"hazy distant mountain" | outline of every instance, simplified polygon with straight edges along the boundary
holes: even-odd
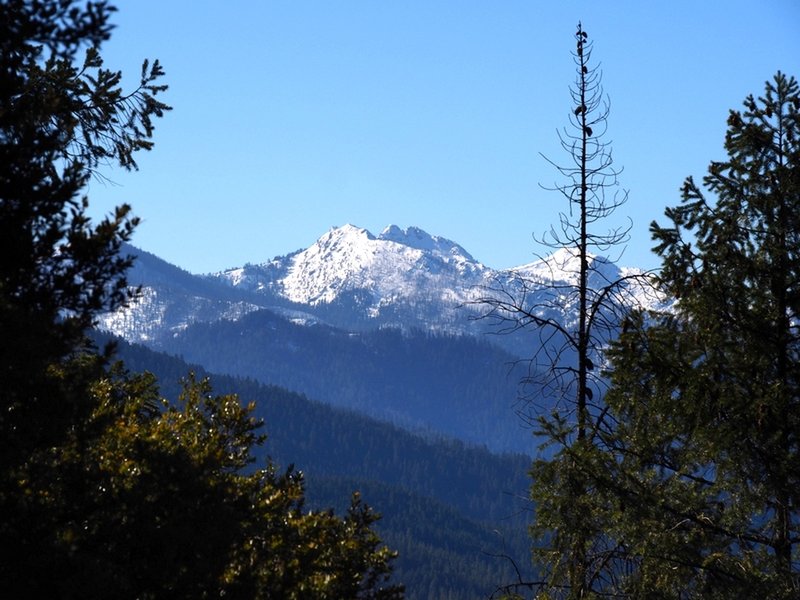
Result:
[[[403,427],[407,430],[458,439],[498,451],[535,452],[535,441],[516,414],[519,374],[510,370],[515,357],[480,338],[386,328],[361,332],[346,331],[326,325],[297,325],[266,309],[248,314],[239,320],[194,324],[161,343],[163,349],[214,371],[253,379],[302,393],[307,397],[350,409]]]
[[[280,299],[302,306],[336,326],[361,329],[387,325],[462,332],[476,332],[475,327],[470,327],[468,302],[477,297],[477,289],[491,280],[495,272],[478,262],[458,244],[413,227],[403,230],[395,226],[388,227],[377,237],[366,230],[347,225],[330,230],[307,249],[261,264],[249,265],[210,276],[234,288],[253,292],[265,298]]]
[[[567,250],[560,250],[544,259],[512,269],[496,271],[477,261],[459,244],[412,227],[404,230],[392,225],[376,237],[365,229],[346,225],[329,230],[309,248],[259,264],[252,264],[210,275],[193,276],[140,250],[130,250],[140,256],[130,281],[143,287],[142,297],[130,307],[102,318],[100,326],[131,341],[142,341],[158,347],[161,339],[167,338],[194,322],[211,322],[222,319],[235,320],[254,310],[267,308],[299,323],[322,322],[340,328],[362,331],[386,326],[476,335],[486,331],[486,324],[473,318],[485,310],[473,302],[486,294],[487,287],[502,286],[512,293],[525,281],[527,285],[563,287],[574,282],[578,271],[577,259]],[[600,286],[630,272],[601,257],[594,257],[593,284]],[[507,349],[516,349],[521,356],[528,356],[528,348],[505,344]],[[570,307],[565,305],[561,319],[570,319]],[[532,306],[540,304],[534,295],[529,298]],[[641,304],[652,302],[641,295]]]
[[[576,282],[579,264],[573,252],[563,249],[541,260],[510,270],[496,271],[478,262],[459,244],[414,228],[387,227],[379,236],[349,224],[329,231],[308,248],[261,264],[252,264],[211,275],[192,275],[143,251],[127,249],[139,257],[128,280],[143,289],[140,297],[127,308],[102,317],[100,327],[131,341],[180,355],[207,368],[281,386],[325,402],[354,409],[413,430],[462,439],[498,451],[534,451],[530,433],[522,429],[515,413],[519,373],[510,373],[509,364],[534,354],[540,339],[528,329],[515,336],[485,336],[488,322],[474,319],[485,308],[473,302],[498,287],[525,298],[531,309],[568,325],[577,316],[568,294],[553,307],[548,301]],[[591,284],[599,288],[629,272],[601,257],[594,257]],[[631,287],[634,298],[650,301]]]
[[[293,464],[306,475],[308,508],[335,508],[340,514],[346,510],[351,493],[358,489],[363,500],[384,516],[375,526],[385,544],[401,553],[395,564],[395,580],[406,585],[408,599],[449,598],[455,600],[485,598],[501,583],[514,581],[516,574],[510,562],[500,555],[513,557],[524,573],[529,570],[529,540],[527,533],[531,513],[527,498],[529,458],[521,455],[498,455],[451,440],[429,440],[355,413],[312,401],[282,389],[224,375],[211,375],[215,393],[237,393],[244,401],[255,403],[255,416],[264,420],[267,444],[254,450],[261,466],[269,457],[281,469]],[[118,352],[130,370],[148,370],[158,376],[162,395],[173,400],[179,395],[178,381],[191,367],[201,378],[208,373],[179,359],[122,341]]]

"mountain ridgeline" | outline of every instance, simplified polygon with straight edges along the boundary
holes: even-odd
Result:
[[[533,438],[516,415],[516,378],[509,374],[514,357],[498,348],[476,338],[387,328],[366,332],[347,332],[325,325],[302,326],[288,321],[266,309],[245,315],[240,320],[196,323],[162,343],[161,348],[214,371],[250,378],[300,392],[312,398],[357,411],[398,425],[412,431],[445,436],[488,447],[496,451],[518,451],[530,454],[535,450]]]
[[[309,248],[266,262],[208,275],[192,275],[146,252],[128,246],[125,251],[138,257],[127,279],[142,292],[132,304],[100,318],[100,329],[120,337],[120,354],[130,369],[156,372],[168,399],[176,397],[178,380],[190,369],[211,374],[216,393],[236,392],[244,401],[254,401],[269,437],[263,454],[283,466],[294,464],[306,474],[310,503],[340,508],[354,489],[385,516],[379,527],[384,542],[401,552],[395,576],[407,586],[408,598],[486,598],[499,585],[513,581],[528,564],[528,468],[538,446],[527,423],[516,414],[529,408],[520,404],[518,382],[531,374],[524,358],[534,355],[541,340],[527,329],[511,335],[485,335],[492,330],[478,301],[493,289],[523,294],[534,311],[555,310],[547,295],[572,285],[578,269],[569,249],[510,271],[495,271],[478,262],[458,244],[414,228],[388,227],[379,235],[348,225],[329,231]],[[618,279],[625,272],[601,257],[594,257],[595,286]],[[568,325],[575,317],[567,303],[547,315]]]
[[[377,526],[384,543],[400,552],[393,578],[405,584],[408,599],[443,598],[463,599],[488,597],[500,583],[512,581],[516,575],[509,556],[525,571],[527,565],[530,504],[526,499],[528,458],[521,455],[499,455],[455,441],[427,439],[360,414],[312,401],[284,389],[226,375],[211,375],[215,393],[237,393],[243,400],[255,402],[256,416],[264,421],[267,441],[257,458],[260,464],[269,459],[282,468],[294,465],[305,473],[310,508],[335,508],[341,515],[352,492],[356,491],[383,515]],[[152,372],[158,376],[163,396],[173,400],[180,394],[179,381],[191,370],[200,378],[209,374],[200,366],[188,364],[174,357],[117,339],[118,353],[130,370]],[[105,334],[98,335],[101,342],[108,338]]]
[[[204,276],[192,275],[136,248],[126,249],[139,257],[128,279],[143,290],[138,300],[128,307],[102,317],[100,327],[125,339],[180,356],[216,372],[232,374],[283,387],[327,403],[352,409],[415,431],[457,439],[498,451],[534,453],[537,448],[528,428],[518,419],[518,383],[527,365],[518,361],[534,354],[538,340],[530,331],[506,336],[486,334],[490,329],[476,301],[499,282],[513,293],[521,280],[542,284],[567,283],[575,276],[574,266],[560,254],[508,271],[495,271],[478,262],[458,244],[415,228],[388,227],[379,235],[348,225],[328,231],[311,247],[270,261]],[[615,265],[597,257],[598,272],[609,280],[622,273]],[[568,309],[559,319],[570,320]]]

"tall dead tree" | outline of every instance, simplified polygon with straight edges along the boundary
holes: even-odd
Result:
[[[568,126],[558,131],[560,143],[570,159],[563,164],[544,158],[558,170],[562,180],[544,189],[560,193],[568,208],[559,214],[559,222],[536,240],[551,251],[532,268],[519,270],[485,290],[480,302],[487,308],[484,317],[494,322],[497,333],[519,334],[532,330],[536,336],[523,385],[521,411],[542,443],[542,452],[532,465],[532,498],[535,504],[534,553],[542,574],[540,582],[518,582],[500,589],[505,592],[526,587],[548,590],[549,597],[582,598],[615,577],[617,548],[603,533],[601,518],[587,498],[592,493],[591,480],[582,470],[581,455],[602,450],[600,431],[615,427],[608,419],[603,397],[606,388],[604,351],[617,334],[623,315],[630,310],[643,286],[641,275],[620,275],[606,255],[626,243],[631,222],[598,230],[600,222],[608,219],[628,198],[627,192],[619,188],[618,177],[622,170],[614,167],[610,143],[605,141],[610,105],[602,85],[602,72],[592,64],[592,44],[579,22],[575,36],[576,79],[570,89],[572,104]]]

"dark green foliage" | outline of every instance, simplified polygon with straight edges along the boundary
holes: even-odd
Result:
[[[477,517],[466,519],[463,513],[432,498],[379,482],[314,476],[309,474],[309,504],[324,506],[339,502],[344,490],[358,488],[365,498],[372,498],[382,506],[382,518],[376,527],[385,541],[401,553],[394,568],[396,580],[404,582],[408,600],[425,600],[432,598],[470,599],[487,597],[494,591],[496,581],[513,579],[515,574],[510,557],[520,558],[525,555],[526,537],[519,525],[526,521],[512,516],[496,521],[497,527],[492,527],[490,519]],[[465,496],[473,492],[472,487],[458,487]],[[491,478],[486,477],[481,483],[486,486],[491,485]]]
[[[194,598],[226,596],[236,598],[401,598],[400,590],[385,583],[393,553],[382,547],[371,527],[378,517],[356,497],[342,519],[327,511],[306,511],[302,476],[294,471],[279,474],[272,465],[246,473],[263,438],[258,435],[259,422],[250,415],[254,407],[242,408],[236,396],[212,396],[207,382],[186,381],[178,401],[170,405],[159,397],[154,377],[110,374],[93,382],[87,392],[95,402],[91,417],[74,429],[58,447],[39,450],[17,474],[21,496],[14,514],[20,538],[2,562],[9,575],[3,590],[9,597],[114,598]]]
[[[678,299],[673,313],[633,317],[613,351],[613,387],[606,397],[617,427],[604,435],[606,449],[582,463],[598,490],[591,500],[592,509],[606,516],[607,534],[624,548],[624,562],[604,591],[643,597],[720,598],[796,598],[800,592],[800,497],[800,337],[797,330],[800,302],[800,91],[796,80],[778,73],[760,98],[747,97],[743,111],[730,111],[725,146],[729,158],[711,164],[703,183],[714,201],[690,178],[683,184],[681,205],[667,210],[668,225],[651,225],[663,264],[659,281],[663,292]]]
[[[55,382],[43,375],[50,361],[61,359],[81,344],[83,333],[98,311],[118,306],[128,296],[123,272],[130,262],[117,254],[121,243],[128,239],[135,224],[127,206],[118,207],[113,215],[94,225],[86,217],[87,200],[78,196],[97,166],[116,162],[128,168],[135,167],[134,152],[151,147],[152,120],[168,108],[154,97],[166,88],[155,83],[162,73],[157,63],[143,71],[139,88],[129,93],[122,93],[119,73],[104,69],[96,47],[110,35],[109,8],[103,3],[89,3],[83,8],[72,2],[31,2],[16,0],[0,4],[0,336],[4,341],[0,354],[4,394],[0,432],[9,453],[23,452],[26,444],[48,443],[74,415],[61,414],[68,409],[53,401],[64,381]],[[44,412],[54,415],[46,427],[32,416]],[[89,46],[82,60],[77,58],[82,46]]]
[[[173,405],[161,399],[152,376],[130,375],[98,354],[85,335],[100,311],[119,307],[129,298],[124,274],[131,260],[119,252],[136,224],[126,205],[96,225],[86,216],[88,200],[77,196],[97,169],[115,164],[136,169],[134,153],[152,147],[153,120],[169,108],[155,98],[165,87],[156,82],[163,73],[157,62],[143,65],[139,87],[128,93],[121,91],[121,74],[103,68],[98,45],[109,37],[111,7],[104,2],[10,0],[0,4],[0,373],[0,571],[3,598],[400,598],[403,590],[386,582],[394,554],[382,546],[372,527],[378,516],[355,495],[345,515],[305,510],[303,481],[298,473],[278,474],[269,463],[257,470],[251,464],[262,439],[257,433],[258,423],[233,395],[212,396],[207,383],[189,379]]]
[[[143,72],[139,88],[123,96],[118,73],[105,70],[95,48],[108,37],[110,8],[103,3],[37,2],[14,0],[0,4],[0,340],[0,512],[5,518],[0,529],[0,547],[13,553],[21,544],[35,556],[42,549],[34,527],[27,529],[30,504],[23,481],[45,449],[57,447],[85,424],[94,407],[86,392],[91,381],[103,371],[100,359],[70,359],[70,355],[84,348],[84,333],[98,311],[119,306],[128,295],[123,272],[130,262],[116,253],[136,225],[125,205],[96,225],[86,217],[87,200],[78,196],[96,166],[117,162],[128,168],[134,167],[133,153],[149,147],[153,120],[168,108],[154,99],[164,88],[155,83],[162,71],[157,65]],[[42,574],[13,570],[13,578],[21,584]],[[80,49],[89,46],[82,60],[75,66]]]
[[[526,527],[530,517],[529,504],[525,499],[527,458],[521,455],[498,456],[456,441],[423,439],[388,424],[304,398],[279,388],[214,374],[216,388],[255,400],[257,414],[265,420],[269,434],[269,443],[262,448],[279,464],[294,462],[302,467],[308,483],[308,504],[313,507],[331,506],[345,511],[344,500],[351,489],[359,489],[370,504],[380,507],[382,518],[375,527],[387,544],[400,552],[393,579],[405,583],[407,598],[468,598],[487,597],[499,582],[517,578],[509,560],[495,555],[506,554],[524,568],[529,551]],[[157,373],[169,396],[180,392],[169,383],[189,368],[178,359],[153,352],[141,346],[120,342],[120,352],[129,366]]]

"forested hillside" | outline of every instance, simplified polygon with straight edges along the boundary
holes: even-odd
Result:
[[[516,358],[487,342],[471,337],[385,329],[356,333],[321,325],[298,325],[269,311],[260,310],[233,321],[195,323],[161,344],[164,349],[216,372],[247,377],[302,393],[313,399],[356,410],[412,430],[454,437],[498,451],[535,452],[535,441],[516,414],[519,372],[513,368]]]
[[[273,386],[266,386],[252,380],[216,375],[212,377],[215,392],[239,394],[242,401],[255,401],[257,415],[264,419],[268,439],[262,451],[282,467],[293,464],[307,476],[309,504],[345,508],[344,499],[358,489],[367,503],[377,508],[384,518],[375,525],[385,541],[400,552],[394,577],[407,585],[407,598],[471,598],[488,596],[498,584],[516,577],[510,561],[492,555],[509,555],[525,570],[528,566],[528,542],[526,530],[531,514],[527,496],[529,459],[521,455],[499,455],[456,441],[421,437],[351,411],[334,408]],[[119,355],[132,370],[148,370],[158,375],[164,393],[169,397],[178,393],[178,381],[192,368],[179,359],[120,341]],[[200,376],[206,372],[194,367]]]

